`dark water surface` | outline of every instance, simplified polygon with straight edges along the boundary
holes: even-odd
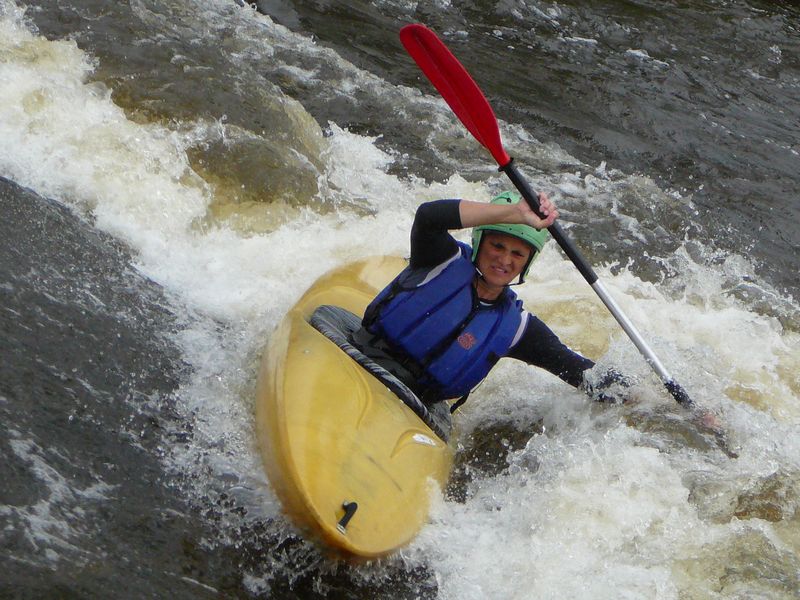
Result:
[[[61,206],[0,177],[0,237],[17,243],[0,245],[1,317],[0,414],[4,458],[0,465],[0,516],[3,522],[0,591],[1,598],[194,598],[249,597],[253,594],[243,585],[242,570],[260,569],[266,554],[288,553],[304,544],[291,536],[279,539],[265,526],[240,528],[235,545],[211,548],[208,541],[219,534],[215,524],[232,504],[226,496],[206,498],[206,507],[191,506],[182,496],[183,478],[165,473],[161,461],[167,446],[185,444],[193,436],[193,425],[174,411],[174,395],[187,367],[166,334],[180,327],[161,288],[131,269],[129,252]],[[431,587],[427,573],[390,569],[365,589],[344,565],[334,573],[297,573],[273,581],[270,590],[278,598],[313,598],[321,589],[330,598],[370,597],[375,593],[410,598]]]
[[[745,249],[758,257],[763,274],[797,296],[800,249],[800,191],[797,175],[800,163],[800,8],[789,2],[577,2],[458,2],[439,11],[422,3],[412,12],[403,10],[404,3],[375,5],[349,2],[297,3],[263,0],[256,5],[279,22],[331,45],[344,57],[386,79],[432,91],[406,57],[395,36],[398,23],[421,21],[447,36],[449,46],[472,73],[502,120],[523,125],[539,140],[555,142],[590,166],[605,162],[626,172],[645,174],[691,198],[700,210],[696,218],[706,237],[728,250]],[[300,93],[304,105],[322,118],[385,136],[388,143],[406,127],[394,122],[376,122],[374,111],[357,101],[339,111]]]

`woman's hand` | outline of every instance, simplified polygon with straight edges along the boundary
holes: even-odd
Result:
[[[521,201],[516,205],[522,214],[523,222],[538,229],[545,229],[551,225],[558,218],[559,213],[555,205],[543,191],[538,194],[540,212],[544,218],[539,217],[529,206],[526,201]]]

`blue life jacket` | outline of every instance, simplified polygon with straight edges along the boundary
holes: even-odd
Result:
[[[411,287],[402,285],[408,270],[402,273],[374,299],[367,309],[364,324],[369,332],[387,342],[395,357],[419,376],[418,386],[430,397],[445,399],[463,396],[484,379],[496,362],[508,352],[521,324],[522,303],[510,289],[506,288],[499,300],[491,305],[481,305],[474,283],[477,272],[470,259],[472,251],[468,245],[459,243],[460,255],[429,281]]]

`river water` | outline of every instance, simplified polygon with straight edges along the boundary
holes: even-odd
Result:
[[[488,2],[381,0],[362,2],[263,0],[251,6],[231,0],[0,0],[0,274],[2,349],[0,388],[0,597],[529,598],[799,598],[800,581],[800,201],[800,10],[791,2],[722,1]],[[633,377],[633,404],[602,407],[548,375],[513,363],[501,363],[460,413],[458,466],[448,489],[436,493],[430,522],[412,544],[393,557],[360,566],[334,560],[301,538],[285,520],[262,470],[253,429],[253,395],[260,354],[277,322],[310,283],[332,267],[373,254],[405,254],[414,208],[423,200],[449,196],[486,200],[507,186],[490,157],[463,129],[402,49],[396,32],[409,21],[435,28],[475,77],[500,117],[504,143],[536,188],[548,191],[562,209],[563,222],[621,306],[690,395],[725,424],[723,445],[680,411],[579,275],[553,244],[546,248],[521,296],[572,347]]]

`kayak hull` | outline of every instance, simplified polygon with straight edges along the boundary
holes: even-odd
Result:
[[[427,519],[433,486],[444,486],[452,466],[453,450],[383,384],[307,322],[316,308],[323,305],[339,306],[361,317],[370,301],[406,264],[400,257],[380,257],[360,261],[335,270],[319,279],[288,313],[271,338],[261,366],[256,398],[256,420],[260,447],[267,474],[287,514],[305,532],[329,548],[353,556],[372,558],[387,555],[411,541]]]

